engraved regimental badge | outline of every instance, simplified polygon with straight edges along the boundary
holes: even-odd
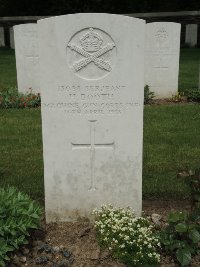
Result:
[[[168,35],[167,31],[163,28],[160,28],[156,33],[155,35],[156,41],[158,45],[159,48],[166,48],[168,45]]]
[[[75,74],[82,78],[90,80],[94,80],[99,79],[109,74],[112,70],[114,66],[114,62],[116,57],[116,49],[115,44],[111,37],[108,34],[101,30],[96,28],[88,28],[80,31],[73,36],[69,42],[67,46],[67,50],[68,62],[70,67]]]

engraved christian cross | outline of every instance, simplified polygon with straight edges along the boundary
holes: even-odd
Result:
[[[90,190],[96,190],[97,188],[95,184],[95,150],[98,149],[114,149],[114,142],[108,143],[101,143],[103,144],[97,143],[95,141],[95,126],[96,120],[91,120],[89,121],[90,125],[90,143],[82,143],[76,144],[72,142],[71,141],[72,149],[90,149],[90,159],[91,177],[91,183],[89,189]]]

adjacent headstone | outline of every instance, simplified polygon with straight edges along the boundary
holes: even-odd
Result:
[[[191,47],[195,47],[197,44],[198,28],[198,24],[188,24],[187,23],[186,28],[185,43],[189,45]]]
[[[38,43],[37,24],[32,23],[28,24],[25,24],[14,26],[15,48],[16,61],[17,71],[18,91],[24,93],[31,92],[36,93],[40,93],[39,78],[39,62],[38,47]]]
[[[83,217],[89,217],[92,209],[106,203],[123,207],[132,206],[138,216],[141,212],[142,198],[142,150],[143,128],[143,102],[144,80],[144,53],[145,21],[124,16],[107,14],[76,14],[44,19],[38,22],[40,67],[42,95],[42,120],[45,190],[45,198],[46,218],[47,222],[59,220],[64,221],[77,220]]]
[[[10,48],[15,49],[14,35],[14,30],[12,26],[9,30],[10,34]]]
[[[0,27],[0,47],[4,47],[5,45],[5,41],[4,32],[4,28],[2,27]]]
[[[165,98],[171,97],[177,93],[178,87],[179,62],[180,46],[180,34],[181,26],[179,23],[165,22],[154,22],[146,25],[146,34],[145,69],[145,81],[146,85],[149,85],[151,91],[155,93],[156,98]]]

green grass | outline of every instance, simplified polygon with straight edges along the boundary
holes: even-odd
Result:
[[[17,187],[21,190],[27,193],[37,200],[43,199],[43,167],[42,148],[41,125],[40,109],[20,110],[15,109],[5,110],[0,110],[0,160],[0,186],[13,185]]]
[[[200,166],[200,106],[192,104],[185,104],[181,105],[146,106],[144,114],[144,143],[143,184],[143,198],[147,199],[151,198],[168,199],[183,199],[190,197],[190,189],[185,179],[176,177],[178,170],[189,168],[194,169]],[[43,176],[42,144],[41,131],[41,118],[40,109],[29,109],[19,110],[12,109],[8,110],[0,110],[0,153],[1,157],[0,166],[0,186],[13,185],[32,196],[33,198],[41,201],[44,197]]]
[[[16,71],[15,54],[14,50],[13,50],[6,48],[1,48],[0,51],[0,91],[4,89],[5,88],[11,87],[15,87],[17,86]]]
[[[177,173],[182,170],[200,168],[200,118],[200,104],[188,104],[180,105],[147,106],[145,107],[144,118],[144,149],[143,156],[144,160],[143,169],[143,185],[144,197],[149,198],[155,197],[162,198],[181,198],[179,199],[186,198],[190,195],[190,189],[187,182],[188,178],[177,178]]]
[[[187,49],[189,48],[183,48],[185,49],[181,49],[180,56],[179,75],[179,90],[180,92],[184,92],[185,90],[194,89],[194,88],[197,89],[198,87],[199,72],[200,56],[200,48],[193,48]]]

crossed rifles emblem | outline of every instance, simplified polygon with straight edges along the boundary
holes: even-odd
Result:
[[[102,47],[97,45],[96,51],[93,52],[85,51],[84,45],[83,48],[76,45],[72,43],[71,43],[67,45],[70,49],[74,51],[80,55],[84,57],[80,60],[74,63],[73,66],[74,71],[76,72],[80,70],[92,62],[99,68],[103,70],[105,70],[109,72],[112,70],[111,66],[108,62],[101,58],[101,56],[112,50],[115,46],[115,44],[113,43],[109,43],[106,45]],[[92,46],[93,44],[94,43],[89,44]]]

